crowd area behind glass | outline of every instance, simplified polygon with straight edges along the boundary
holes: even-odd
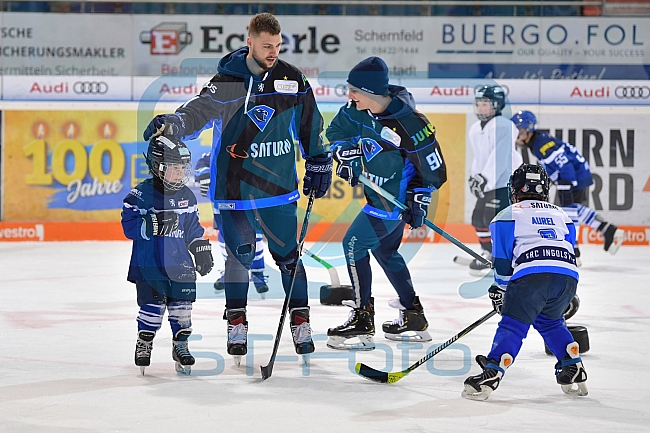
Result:
[[[344,5],[340,4],[327,4],[327,0],[320,4],[235,3],[219,2],[205,3],[141,2],[88,2],[40,1],[0,1],[0,11],[11,12],[91,13],[156,14],[208,14],[231,15],[250,15],[263,12],[268,12],[278,15],[365,15],[388,16],[567,16],[600,15],[600,9],[592,6],[529,6],[525,0],[521,0],[522,6],[508,6],[490,5],[487,1],[485,6],[463,5],[459,0],[459,5],[451,6],[423,5],[382,5],[369,1],[365,4]]]

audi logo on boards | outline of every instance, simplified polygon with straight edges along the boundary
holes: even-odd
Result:
[[[98,94],[102,95],[107,93],[108,89],[108,85],[106,82],[78,81],[73,84],[73,91],[77,94]]]
[[[648,99],[650,96],[650,87],[646,86],[618,86],[615,90],[615,96],[620,99]]]

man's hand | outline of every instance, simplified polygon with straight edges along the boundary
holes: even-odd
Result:
[[[161,135],[173,136],[179,138],[185,134],[185,125],[181,117],[175,114],[162,114],[154,117],[145,130],[143,134],[144,140],[148,141],[153,137]]]
[[[332,177],[332,156],[328,153],[327,155],[318,157],[306,157],[305,168],[306,172],[303,181],[303,194],[308,195],[312,189],[316,190],[315,198],[320,198],[324,196],[331,185]]]
[[[421,227],[424,223],[428,211],[428,207],[431,202],[431,191],[424,188],[417,188],[413,190],[407,190],[406,195],[406,205],[409,209],[404,210],[402,214],[402,219],[414,229]]]
[[[356,147],[345,149],[338,147],[334,153],[334,157],[338,163],[336,174],[341,178],[347,181],[350,186],[353,187],[357,185],[359,180],[359,176],[362,171],[361,162],[361,158],[363,154],[362,150]]]

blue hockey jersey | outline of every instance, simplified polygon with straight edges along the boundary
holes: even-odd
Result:
[[[195,195],[189,188],[185,187],[173,193],[163,194],[154,187],[152,179],[147,179],[133,188],[123,201],[122,216],[122,224],[124,233],[126,237],[133,240],[132,252],[127,279],[132,282],[139,280],[170,280],[180,282],[196,281],[196,277],[194,263],[188,248],[193,241],[202,238],[204,230],[199,221],[198,207]],[[174,211],[178,216],[178,229],[167,236],[147,236],[142,216],[151,213],[157,213],[163,211]]]
[[[546,132],[539,131],[535,131],[530,141],[529,145],[534,155],[544,167],[552,181],[556,183],[563,181],[570,182],[575,190],[580,190],[586,188],[593,184],[593,179],[590,171],[588,162],[577,150],[575,146],[557,139]]]
[[[493,247],[492,252],[495,271],[495,281],[504,291],[509,281],[531,274],[544,273],[553,273],[567,275],[579,280],[573,246],[576,234],[573,222],[561,208],[547,202],[534,200],[525,200],[510,206],[499,213],[490,224]]]

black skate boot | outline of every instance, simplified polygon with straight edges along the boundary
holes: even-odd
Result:
[[[413,303],[414,308],[410,310],[404,308],[397,297],[389,301],[389,306],[399,309],[399,317],[392,321],[383,322],[382,328],[386,338],[395,341],[424,342],[431,341],[431,337],[427,330],[428,323],[424,315],[423,308],[417,296],[415,296]],[[406,334],[406,332],[413,332],[415,335]]]
[[[180,375],[191,375],[191,366],[195,364],[195,359],[189,351],[188,344],[188,339],[192,332],[191,328],[179,330],[173,338],[172,357],[175,362],[176,360],[175,366],[176,372]]]
[[[311,329],[309,319],[309,307],[298,307],[290,309],[290,326],[296,353],[303,356],[303,364],[308,365],[309,361],[308,355],[316,350],[311,335]]]
[[[142,330],[138,332],[138,336],[136,344],[135,355],[135,365],[140,367],[141,374],[144,375],[145,371],[145,367],[150,366],[150,362],[152,349],[153,345],[153,340],[155,336],[155,332],[146,330]]]
[[[251,275],[250,279],[253,283],[256,289],[257,293],[261,295],[262,299],[265,299],[265,293],[269,291],[269,288],[267,284],[268,276],[264,275],[262,271],[258,272],[251,272]]]
[[[352,308],[347,320],[343,325],[333,328],[328,329],[327,334],[329,338],[327,344],[328,348],[343,350],[375,350],[375,345],[373,339],[375,333],[374,318],[374,301],[372,297],[368,306],[361,308],[356,308],[354,301],[344,300],[342,304]],[[352,338],[358,338],[360,343],[348,343],[345,341]]]
[[[625,232],[614,225],[609,223],[604,222],[599,225],[598,231],[602,233],[604,238],[604,250],[608,252],[613,255],[616,253],[625,239]]]
[[[465,387],[461,394],[463,398],[474,400],[487,400],[492,392],[497,389],[504,374],[506,369],[512,364],[513,360],[512,356],[506,353],[501,356],[501,361],[499,362],[493,359],[485,360],[484,356],[477,356],[477,362],[480,366],[485,362],[482,373],[478,375],[468,377],[464,383]]]
[[[222,293],[225,289],[224,278],[224,272],[222,271],[220,276],[216,281],[213,286],[216,294]]]
[[[248,323],[246,317],[246,308],[239,308],[237,309],[226,309],[224,313],[224,317],[227,321],[228,338],[227,343],[227,353],[232,356],[236,366],[239,366],[241,361],[242,356],[247,355],[247,339]]]
[[[491,269],[490,265],[486,264],[482,262],[475,258],[469,265],[469,271],[470,275],[481,277],[486,275]],[[480,254],[489,261],[492,261],[492,257],[491,253],[487,251],[484,251]]]
[[[561,387],[563,392],[570,395],[584,396],[588,395],[588,390],[586,385],[587,375],[579,355],[579,346],[577,342],[573,342],[568,345],[566,350],[568,355],[556,363],[555,367],[556,381]]]

